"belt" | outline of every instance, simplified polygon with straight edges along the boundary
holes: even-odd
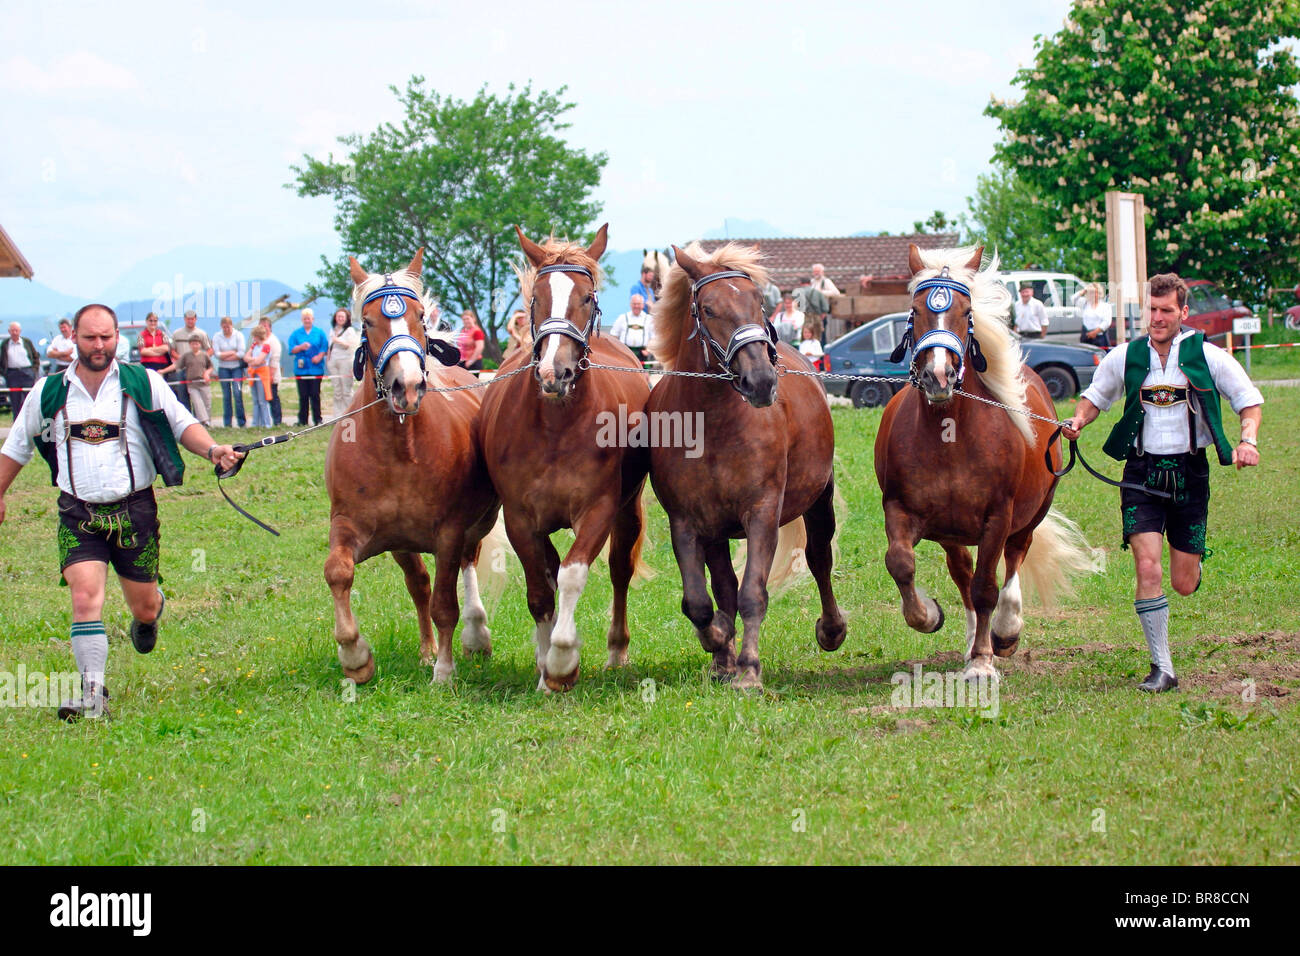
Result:
[[[1186,402],[1188,397],[1188,391],[1186,387],[1163,385],[1141,387],[1140,393],[1141,403],[1159,407],[1167,407]]]
[[[90,444],[99,444],[109,441],[117,440],[121,434],[121,426],[117,423],[106,422],[99,420],[86,420],[81,422],[69,423],[67,427],[69,437]]]

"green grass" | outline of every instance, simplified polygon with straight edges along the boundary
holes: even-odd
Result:
[[[599,564],[578,609],[584,668],[576,691],[562,697],[537,695],[528,617],[517,579],[493,615],[494,657],[459,661],[454,685],[434,687],[417,661],[415,619],[397,567],[385,556],[357,569],[358,619],[378,658],[378,676],[349,703],[335,655],[330,597],[322,576],[328,509],[322,480],[324,432],[258,454],[230,486],[236,500],[284,532],[275,540],[236,515],[216,493],[210,470],[193,458],[184,488],[159,490],[168,606],[157,650],[139,657],[126,638],[127,615],[113,583],[107,608],[114,720],[64,726],[46,709],[0,709],[0,858],[9,863],[690,862],[1297,863],[1300,825],[1296,569],[1300,556],[1298,438],[1281,424],[1300,411],[1300,391],[1268,388],[1259,470],[1215,470],[1206,584],[1193,599],[1171,596],[1174,656],[1185,691],[1150,699],[1133,688],[1148,667],[1132,606],[1133,569],[1118,544],[1117,493],[1077,471],[1063,481],[1056,501],[1108,555],[1110,565],[1053,614],[1030,609],[1019,655],[1005,669],[998,717],[985,720],[969,710],[892,710],[890,676],[916,660],[942,670],[960,668],[961,614],[938,547],[921,545],[918,578],[950,611],[943,631],[925,636],[907,629],[883,563],[884,537],[871,451],[879,410],[835,410],[839,484],[846,501],[835,584],[851,630],[841,651],[824,655],[812,642],[818,606],[810,580],[773,600],[764,631],[765,694],[747,697],[704,679],[707,660],[679,609],[680,586],[661,509],[651,499],[649,560],[659,575],[633,592],[631,666],[602,671],[610,587]],[[3,668],[69,669],[67,591],[56,585],[53,494],[43,464],[34,461],[10,490],[0,564]],[[1097,466],[1108,417],[1085,433],[1085,451]],[[1256,700],[1243,701],[1240,680],[1255,678]]]
[[[1300,378],[1300,346],[1274,349],[1252,349],[1250,355],[1252,377],[1257,381]],[[1300,343],[1300,335],[1285,328],[1283,315],[1275,316],[1273,327],[1263,326],[1260,334],[1251,337],[1251,345],[1274,343]],[[1246,354],[1244,350],[1233,351],[1234,356],[1244,364]],[[1236,345],[1244,344],[1242,339],[1234,339]]]

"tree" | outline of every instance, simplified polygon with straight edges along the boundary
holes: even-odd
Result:
[[[1068,251],[1062,247],[1060,237],[1054,228],[1055,216],[1033,189],[1020,180],[1013,169],[995,161],[991,170],[977,177],[975,195],[968,198],[969,216],[961,217],[966,227],[964,243],[985,245],[989,252],[998,252],[1002,268],[1016,270],[1034,268],[1061,271],[1067,269]],[[1092,269],[1082,272],[1085,278],[1095,275],[1097,270]]]
[[[987,110],[1007,134],[994,153],[1047,206],[1068,267],[1085,275],[1105,272],[1105,191],[1122,190],[1144,193],[1147,211],[1148,269],[1214,279],[1243,295],[1260,296],[1267,287],[1295,284],[1295,247],[1300,241],[1300,122],[1294,88],[1300,81],[1300,65],[1283,39],[1300,35],[1300,0],[1076,0],[1062,32],[1038,41],[1035,64],[1017,72],[1014,82],[1025,94],[1019,102],[992,100]]]
[[[339,138],[348,151],[345,161],[305,159],[302,166],[293,166],[299,196],[331,196],[336,203],[335,225],[346,251],[372,271],[404,265],[417,247],[424,247],[424,282],[446,308],[475,310],[487,333],[487,354],[500,359],[499,330],[517,300],[517,283],[510,265],[520,257],[512,226],[519,224],[528,234],[582,237],[602,207],[590,198],[608,156],[569,148],[558,134],[569,126],[560,119],[575,105],[561,100],[566,90],[532,92],[531,84],[499,98],[482,88],[472,101],[459,101],[426,89],[423,77],[414,76],[403,91],[391,87],[406,112],[401,125],[383,124],[369,136],[354,134]],[[336,301],[348,301],[352,287],[345,255],[332,264],[322,256],[320,289]]]
[[[954,220],[950,220],[942,210],[935,210],[927,220],[918,220],[913,222],[913,232],[917,234],[934,233],[934,234],[943,233],[957,227],[959,223]]]

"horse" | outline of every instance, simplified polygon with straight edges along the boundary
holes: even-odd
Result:
[[[433,681],[447,682],[455,671],[451,637],[460,615],[456,592],[457,573],[463,576],[466,612],[461,641],[467,653],[491,654],[491,637],[479,591],[476,566],[481,540],[492,530],[499,507],[474,442],[473,423],[481,403],[481,392],[475,389],[425,396],[427,388],[467,385],[477,381],[470,371],[426,363],[426,347],[436,345],[435,354],[448,354],[448,335],[426,329],[425,316],[433,304],[421,283],[422,248],[403,271],[371,275],[352,257],[349,261],[354,288],[351,312],[363,331],[353,370],[361,382],[348,414],[357,413],[334,429],[327,450],[325,476],[331,504],[328,558],[323,571],[333,595],[338,656],[346,676],[361,685],[371,680],[376,670],[373,652],[361,634],[350,603],[355,565],[387,550],[401,568],[418,617],[421,664],[434,662]],[[423,553],[435,555],[436,567],[432,588]]]
[[[669,370],[716,373],[717,378],[665,376],[653,388],[647,410],[651,422],[682,423],[691,415],[702,440],[696,450],[660,440],[651,449],[651,483],[669,518],[673,548],[682,578],[684,615],[691,621],[703,648],[713,655],[711,675],[741,690],[762,689],[759,633],[768,605],[768,589],[781,527],[800,520],[806,539],[805,558],[818,586],[823,611],[815,626],[815,639],[824,650],[836,650],[846,637],[846,625],[831,588],[832,542],[835,530],[833,467],[834,431],[825,390],[811,374],[778,376],[778,369],[813,373],[806,358],[782,342],[762,313],[762,289],[769,277],[756,248],[727,243],[708,255],[696,242],[684,250],[673,247],[677,258],[655,310],[654,353]],[[730,540],[745,538],[747,560],[739,587],[730,556]],[[735,619],[738,611],[743,621],[743,643],[738,657],[735,648]],[[716,613],[704,578],[707,565],[717,606]],[[781,553],[778,568],[788,565]]]
[[[886,406],[875,443],[875,472],[881,489],[888,546],[885,563],[900,592],[905,620],[915,630],[930,633],[941,629],[945,616],[939,604],[914,583],[914,547],[921,538],[937,542],[946,552],[947,567],[966,608],[966,680],[998,680],[994,657],[1010,657],[1017,648],[1023,626],[1021,577],[1049,606],[1072,574],[1091,568],[1092,555],[1074,523],[1051,508],[1057,480],[1043,460],[1056,419],[1052,400],[1040,377],[1024,365],[1020,345],[1005,323],[1011,296],[997,278],[997,257],[981,272],[983,247],[921,251],[913,244],[909,246],[912,304],[907,330],[890,360],[898,363],[912,347],[911,380],[916,387],[902,389]],[[1005,560],[1005,578],[1000,590],[995,579],[998,561]],[[1051,451],[1053,470],[1060,470],[1059,444]],[[1032,420],[1017,411],[1023,408],[1047,420]],[[1011,409],[992,406],[978,398],[1000,402]],[[968,547],[978,548],[973,565]]]
[[[487,389],[476,432],[490,478],[501,500],[507,535],[524,568],[529,610],[533,618],[540,692],[570,690],[578,678],[580,645],[575,622],[576,605],[587,582],[589,567],[609,539],[609,565],[614,594],[612,620],[607,634],[608,666],[625,665],[630,637],[626,616],[627,591],[643,546],[644,515],[641,497],[649,465],[645,448],[619,439],[609,423],[630,420],[643,412],[650,387],[633,353],[614,337],[599,334],[598,261],[607,243],[607,223],[588,247],[552,239],[538,245],[515,228],[528,265],[520,271],[521,296],[527,304],[533,336],[532,353],[516,353],[502,362],[499,378],[535,362],[533,375],[519,375]],[[562,562],[549,536],[563,527],[575,530],[573,543]],[[595,370],[592,364],[616,366],[630,371]]]
[[[643,249],[642,272],[648,269],[653,273],[650,288],[656,299],[661,295],[662,289],[672,264],[666,250],[648,249]]]

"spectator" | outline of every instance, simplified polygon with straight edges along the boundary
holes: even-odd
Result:
[[[1110,349],[1109,330],[1112,323],[1112,307],[1105,299],[1101,283],[1089,283],[1084,290],[1084,298],[1080,308],[1080,315],[1082,324],[1080,341],[1085,344],[1091,344],[1106,349]]]
[[[631,286],[631,295],[641,295],[646,312],[650,312],[656,299],[653,286],[654,280],[654,271],[651,267],[642,265],[640,280]]]
[[[187,388],[192,412],[195,418],[206,428],[210,427],[211,390],[210,385],[213,368],[212,359],[204,349],[202,340],[197,336],[193,336],[188,339],[190,351],[181,356],[179,364],[183,380],[187,382]]]
[[[63,317],[58,324],[59,334],[53,338],[47,350],[47,356],[50,360],[50,373],[54,374],[61,371],[69,366],[75,356],[75,343],[72,337],[72,325],[69,319]]]
[[[172,364],[170,338],[166,329],[160,327],[158,314],[151,312],[145,318],[145,328],[137,338],[137,346],[140,356],[140,363],[146,368],[162,374],[166,377],[166,371]]]
[[[813,327],[805,325],[802,330],[802,339],[799,345],[799,351],[811,361],[815,369],[825,371],[823,358],[825,353],[820,341],[815,337]]]
[[[344,414],[348,411],[352,400],[354,383],[353,362],[356,351],[360,344],[360,333],[351,325],[351,312],[345,308],[339,308],[334,313],[329,334],[329,353],[327,365],[333,387],[334,418]]]
[[[515,351],[531,351],[533,341],[531,327],[524,309],[516,310],[507,324],[508,341],[504,358],[509,358]]]
[[[228,316],[221,319],[221,330],[213,339],[217,374],[221,384],[223,404],[223,423],[225,428],[230,428],[234,419],[240,428],[246,427],[246,416],[243,398],[243,355],[245,351],[245,339],[241,332],[234,329],[232,319]]]
[[[279,394],[279,386],[282,380],[282,344],[273,331],[270,319],[263,316],[259,323],[266,329],[266,343],[269,347],[270,353],[268,363],[271,377],[269,406],[273,424],[278,427],[283,422],[281,404]]]
[[[824,264],[816,263],[812,267],[812,273],[811,288],[816,291],[820,292],[827,297],[841,294],[839,290],[831,280],[825,276]]]
[[[206,332],[197,327],[197,313],[193,310],[187,310],[183,315],[184,327],[171,335],[171,356],[174,370],[172,376],[173,382],[180,383],[174,386],[179,399],[187,410],[194,411],[189,404],[188,389],[184,379],[182,360],[189,350],[188,342],[192,338],[200,338],[203,350],[210,356],[213,351],[211,342]]]
[[[468,370],[477,371],[482,370],[482,360],[485,344],[485,335],[477,320],[475,313],[467,308],[462,315],[463,327],[457,338],[457,343],[461,356],[460,365]]]
[[[1019,288],[1019,300],[1013,303],[1014,318],[1016,330],[1023,336],[1045,338],[1048,319],[1042,302],[1033,297],[1033,287],[1031,282],[1022,282]]]
[[[253,405],[253,416],[252,427],[257,428],[271,428],[273,424],[270,403],[273,388],[271,363],[272,349],[268,340],[269,334],[265,325],[259,323],[251,332],[253,343],[243,357],[247,368]]]
[[[805,317],[804,313],[795,308],[794,296],[790,293],[785,293],[782,297],[781,309],[774,315],[772,319],[777,331],[778,337],[781,341],[794,345],[801,340]]]
[[[638,362],[644,364],[646,356],[646,350],[653,336],[651,317],[644,309],[644,300],[641,294],[632,294],[630,301],[630,311],[618,316],[611,327],[611,335],[627,346],[635,355]]]
[[[762,287],[761,292],[763,300],[763,307],[764,315],[770,318],[780,308],[782,300],[782,294],[776,283],[769,278],[768,282]]]
[[[39,368],[39,360],[34,344],[22,334],[21,324],[13,321],[9,326],[9,338],[0,349],[0,373],[4,378],[7,389],[5,393],[11,413],[16,417],[23,404],[28,390],[35,384]]]
[[[307,425],[309,405],[313,425],[322,423],[320,400],[321,381],[325,372],[325,363],[329,348],[329,342],[324,332],[314,327],[314,312],[310,309],[302,309],[302,327],[291,333],[288,342],[289,351],[294,357],[296,382],[299,400],[298,425]]]

